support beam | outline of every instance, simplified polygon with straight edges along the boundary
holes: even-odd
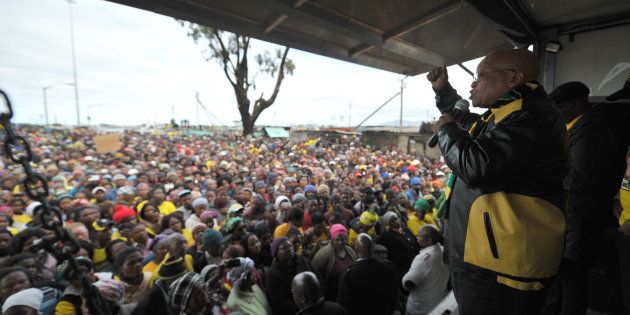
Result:
[[[458,1],[454,3],[448,3],[435,10],[424,16],[423,16],[416,20],[406,24],[398,28],[388,32],[383,35],[383,40],[386,41],[396,38],[414,30],[429,24],[445,16],[457,11],[462,8],[467,7],[467,3],[463,1]]]
[[[167,0],[110,0],[110,1],[150,11],[199,24],[247,36],[281,45],[287,46],[320,55],[349,62],[402,74],[409,74],[413,69],[396,62],[366,55],[355,58],[348,57],[346,48],[336,44],[281,29],[277,29],[270,34],[262,34],[263,23],[227,12],[207,5],[192,1],[178,2]]]
[[[269,33],[283,22],[285,21],[288,16],[288,15],[284,14],[280,14],[271,22],[267,25],[263,31],[264,34]],[[293,8],[298,8],[304,4],[307,0],[298,0],[294,3]]]
[[[327,30],[375,47],[378,47],[420,62],[436,65],[442,65],[446,58],[438,53],[422,47],[402,41],[395,40],[387,42],[384,41],[382,35],[353,24],[343,26],[307,13],[305,12],[280,3],[274,0],[266,0],[265,4],[274,11]],[[348,51],[348,56],[356,56],[358,51]]]
[[[464,65],[461,63],[457,63],[457,65],[470,75],[473,77],[474,77],[474,73]]]

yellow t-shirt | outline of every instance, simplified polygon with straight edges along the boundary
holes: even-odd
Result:
[[[149,272],[153,274],[154,274],[157,269],[159,264],[154,261],[156,260],[152,260],[143,267],[142,271],[145,272]]]
[[[417,236],[419,230],[423,225],[428,224],[434,224],[435,226],[435,221],[432,215],[427,213],[425,215],[423,220],[421,220],[414,214],[410,216],[409,217],[407,224],[408,229],[411,231],[414,236]]]
[[[95,248],[92,260],[95,263],[93,264],[97,264],[106,260],[106,249],[104,248]]]
[[[351,228],[352,229],[349,229],[348,241],[348,245],[352,247],[354,247],[355,242],[359,234],[355,230]],[[372,227],[368,230],[367,234],[373,238],[374,238],[377,236],[376,229],[373,227]]]

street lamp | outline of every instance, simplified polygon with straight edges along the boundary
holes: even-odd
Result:
[[[57,83],[59,84],[55,84],[47,86],[42,88],[43,92],[44,103],[45,117],[45,123],[47,127],[49,124],[49,119],[47,103],[47,90],[53,88],[53,87],[64,86],[70,86],[75,85],[72,83]]]

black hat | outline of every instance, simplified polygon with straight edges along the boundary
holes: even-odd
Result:
[[[176,258],[171,257],[161,265],[158,274],[158,278],[164,280],[169,280],[177,278],[186,273],[186,271],[182,257]]]
[[[630,99],[630,77],[628,77],[623,86],[621,89],[607,97],[605,98],[609,101],[613,101],[621,99]]]
[[[580,82],[575,81],[573,82],[564,83],[551,92],[550,96],[554,101],[557,104],[567,101],[572,100],[583,97],[587,97],[590,92],[589,88],[584,84]]]

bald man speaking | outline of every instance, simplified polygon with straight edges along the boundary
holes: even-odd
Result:
[[[481,115],[454,110],[454,104],[461,98],[448,82],[448,75],[445,67],[433,69],[428,76],[436,95],[437,106],[442,114],[434,129],[439,138],[439,147],[447,165],[453,170],[454,180],[447,191],[446,230],[449,263],[453,288],[461,314],[539,314],[543,305],[546,292],[558,270],[564,244],[565,222],[563,211],[568,197],[562,182],[568,173],[568,147],[566,126],[547,94],[537,81],[539,65],[535,55],[527,50],[506,50],[492,53],[484,58],[478,66],[475,78],[471,85],[470,98],[474,107],[488,109]]]

